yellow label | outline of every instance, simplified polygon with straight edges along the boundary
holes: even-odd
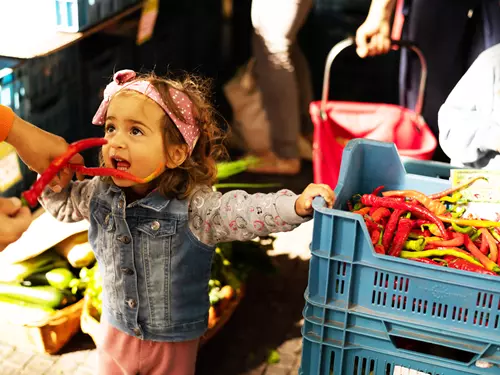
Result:
[[[142,13],[139,22],[136,45],[140,45],[148,41],[152,37],[159,9],[159,0],[145,0],[143,4]]]
[[[19,160],[16,152],[14,148],[10,145],[4,142],[0,144],[0,193],[2,193],[17,183],[22,180],[22,176],[20,168]]]
[[[453,169],[451,172],[452,187],[456,187],[474,178],[480,177],[484,177],[488,180],[479,180],[473,183],[472,185],[465,189],[461,190],[463,197],[471,202],[500,203],[500,189],[497,188],[500,186],[500,171],[490,170],[462,169]]]

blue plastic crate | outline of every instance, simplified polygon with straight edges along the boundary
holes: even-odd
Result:
[[[451,334],[438,330],[434,330],[423,327],[418,328],[410,322],[394,322],[362,313],[353,313],[347,310],[337,310],[307,302],[303,312],[304,320],[302,331],[304,343],[309,342],[309,348],[303,350],[302,374],[329,374],[332,365],[325,367],[322,358],[324,346],[337,348],[341,357],[346,356],[348,351],[357,348],[364,348],[371,352],[373,359],[378,359],[380,355],[388,355],[392,357],[395,364],[420,371],[432,369],[434,374],[439,368],[439,373],[443,375],[468,374],[476,374],[487,375],[500,373],[500,346],[490,342],[486,339],[479,337],[468,339],[458,334]],[[353,374],[353,368],[345,361],[333,374]],[[488,363],[493,367],[487,368],[479,368],[476,363]],[[412,359],[411,365],[404,361],[394,360],[394,358],[403,359]],[[394,305],[403,303],[395,300]]]
[[[25,105],[29,108],[31,105],[30,100],[38,100],[58,89],[63,85],[70,85],[75,89],[79,87],[80,83],[80,60],[79,49],[77,45],[73,45],[62,50],[46,55],[27,60],[17,66],[14,70],[14,78],[22,83],[24,100],[29,102]]]
[[[419,160],[406,157],[401,158],[405,169],[407,173],[439,178],[446,179],[450,179],[451,169],[459,169],[459,167],[451,166],[450,164],[441,162],[433,161]]]
[[[303,359],[299,375],[394,375],[455,375],[478,374],[498,374],[498,367],[494,373],[489,369],[475,368],[473,372],[465,371],[459,367],[443,363],[438,360],[429,362],[411,353],[400,353],[386,350],[382,348],[371,348],[357,344],[352,344],[345,348],[322,344],[304,337],[303,342]]]
[[[123,10],[129,6],[139,2],[139,0],[55,0],[56,22],[57,28],[62,31],[69,32],[76,32],[81,31],[100,22],[105,19],[114,15]]]
[[[80,95],[82,94],[72,86],[61,86],[58,90],[54,90],[38,100],[32,102],[32,107],[26,119],[30,122],[47,131],[65,138],[67,142],[72,142],[82,138],[82,115]]]
[[[500,338],[500,279],[493,276],[487,276],[423,264],[403,259],[375,254],[365,223],[360,216],[346,211],[346,202],[353,194],[370,192],[379,185],[385,185],[387,189],[415,189],[427,194],[449,188],[449,181],[413,174],[407,174],[394,145],[370,140],[353,140],[345,147],[339,181],[335,191],[337,198],[334,210],[326,208],[322,199],[316,198],[313,203],[315,213],[308,286],[305,293],[306,302],[329,308],[367,315],[395,323],[407,322],[417,329],[424,327],[451,335],[459,335],[468,341],[478,337],[498,345]]]

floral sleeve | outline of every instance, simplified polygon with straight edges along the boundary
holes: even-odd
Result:
[[[194,235],[202,242],[209,245],[214,245],[220,242],[239,241],[250,240],[258,236],[263,236],[270,233],[290,231],[302,223],[310,219],[298,216],[295,211],[295,203],[298,196],[288,190],[282,190],[276,193],[268,194],[259,193],[251,195],[243,191],[237,190],[226,193],[215,192],[206,187],[195,192],[190,200],[189,209],[189,220],[190,228]]]

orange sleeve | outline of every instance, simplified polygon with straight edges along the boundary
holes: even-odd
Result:
[[[0,142],[3,142],[7,137],[11,129],[15,116],[14,112],[11,108],[6,106],[0,105]]]

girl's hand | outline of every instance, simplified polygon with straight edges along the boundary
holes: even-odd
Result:
[[[314,198],[318,196],[322,196],[325,200],[329,208],[332,208],[335,201],[335,195],[332,189],[328,185],[324,184],[310,184],[297,199],[295,205],[295,210],[298,215],[304,217],[309,216],[313,213],[312,202]]]

